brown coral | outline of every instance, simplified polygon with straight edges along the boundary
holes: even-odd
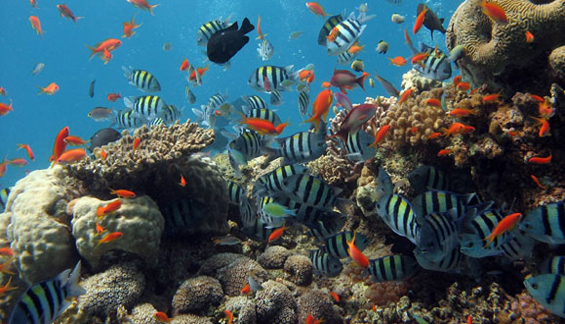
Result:
[[[280,269],[284,266],[285,262],[291,253],[289,250],[282,246],[276,245],[275,246],[271,246],[266,249],[262,254],[258,256],[257,261],[266,269]]]
[[[205,276],[198,276],[187,280],[179,287],[173,299],[173,304],[174,314],[176,315],[184,313],[193,313],[200,314],[206,311],[211,306],[218,306],[223,298],[223,294],[222,287],[219,281],[211,277]]]
[[[261,323],[284,324],[282,323],[288,324],[297,323],[297,317],[296,312],[297,306],[296,301],[290,290],[284,285],[275,281],[269,280],[263,284],[263,290],[258,291],[256,297],[256,306],[258,322]]]
[[[294,283],[301,286],[308,286],[312,282],[313,272],[313,265],[311,261],[307,256],[301,255],[291,255],[286,261],[284,265],[285,271],[290,274],[290,280]]]
[[[309,313],[317,319],[323,319],[323,322],[328,323],[344,323],[343,319],[340,315],[337,306],[334,306],[334,301],[327,290],[314,289],[300,297],[298,303],[299,318],[302,323],[307,317]]]

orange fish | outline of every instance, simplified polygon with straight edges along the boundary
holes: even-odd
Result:
[[[328,36],[326,36],[328,42],[334,42],[336,39],[339,33],[339,30],[338,26],[335,26],[330,32]]]
[[[453,85],[456,86],[460,83],[462,82],[462,77],[459,75],[458,75],[454,77],[453,81]]]
[[[476,130],[475,127],[466,125],[463,129],[461,133],[464,134],[470,133],[475,131]]]
[[[111,60],[113,56],[112,55],[108,50],[106,47],[104,50],[101,58],[104,62],[104,64],[106,64]]]
[[[159,311],[154,314],[154,318],[160,322],[169,323],[171,320],[167,315],[166,313],[162,312]]]
[[[8,163],[12,165],[19,166],[24,166],[28,164],[28,163],[25,159],[21,158],[14,158],[16,159],[9,160]]]
[[[76,23],[78,19],[82,19],[84,17],[76,17],[73,13],[67,6],[66,4],[60,4],[56,6],[59,9],[60,13],[61,16],[64,17],[68,18],[72,20]]]
[[[0,87],[0,95],[5,96],[7,94],[6,90],[2,87]]]
[[[493,102],[498,100],[500,96],[500,94],[496,93],[497,94],[492,94],[483,96],[482,100],[487,103],[488,102]]]
[[[472,324],[472,319],[471,315],[468,315],[467,318],[467,324]]]
[[[97,234],[100,234],[102,233],[107,230],[103,228],[98,222],[99,221],[96,221],[96,225],[95,229]]]
[[[247,283],[247,285],[246,283],[242,289],[241,289],[240,293],[246,295],[248,295],[251,291],[251,289],[249,283]]]
[[[37,6],[37,0],[29,0],[30,4],[32,7],[32,8],[36,8]]]
[[[34,16],[30,16],[29,19],[30,22],[32,27],[41,38],[42,36],[43,31],[42,30],[40,21],[38,17]]]
[[[105,160],[107,157],[107,152],[103,150],[99,152],[101,153],[100,154],[99,158],[103,160]]]
[[[7,114],[12,111],[13,111],[12,104],[11,100],[9,105],[7,105],[4,103],[0,103],[0,116],[3,116]]]
[[[85,145],[86,147],[87,143],[87,142],[80,138],[81,137],[69,135],[63,139],[67,144],[74,146]]]
[[[255,38],[257,39],[262,40],[268,35],[263,33],[261,29],[261,18],[262,17],[258,16],[257,29],[258,37]]]
[[[548,120],[540,118],[538,118],[530,116],[531,118],[535,120],[541,125],[538,135],[541,137],[551,136],[550,130],[550,126]]]
[[[11,248],[9,247],[3,247],[5,248],[0,248],[0,255],[9,256],[13,256],[14,253],[13,252]]]
[[[321,122],[324,121],[325,122],[329,113],[329,109],[333,102],[333,92],[329,89],[323,89],[318,95],[313,105],[312,112],[313,116],[303,122],[303,124],[313,122],[315,126],[315,130],[317,133]]]
[[[467,117],[472,114],[475,115],[479,114],[478,113],[478,109],[457,108],[456,108],[449,112],[449,115],[453,117]]]
[[[11,281],[13,277],[10,277],[7,283],[4,285],[0,287],[0,296],[4,296],[6,292],[12,291],[17,289],[19,288],[15,286],[11,286]]]
[[[430,99],[426,99],[425,102],[427,104],[436,107],[441,107],[441,101],[435,98],[428,98]]]
[[[348,253],[349,255],[356,264],[362,268],[367,268],[369,265],[369,261],[367,257],[356,247],[355,243],[356,233],[354,232],[353,236],[350,241],[346,242],[348,246]]]
[[[526,31],[525,33],[526,43],[532,43],[534,40],[534,36],[530,31]]]
[[[399,66],[403,66],[407,64],[407,60],[400,56],[398,56],[394,58],[390,58],[389,56],[389,59],[392,65]]]
[[[470,83],[466,82],[459,82],[456,87],[461,90],[466,91],[470,89],[471,87]]]
[[[124,189],[122,189],[114,190],[112,188],[110,193],[119,196],[117,197],[128,199],[136,197],[136,195],[134,192]]]
[[[107,243],[109,243],[118,239],[122,237],[124,233],[120,232],[111,232],[113,233],[109,233],[99,240],[98,244],[94,247],[96,248],[102,244]]]
[[[416,126],[413,126],[411,129],[411,133],[413,134],[417,134],[416,133],[418,129]]]
[[[194,82],[198,82],[198,81],[205,73],[205,72],[209,70],[209,64],[202,68],[198,68],[192,71],[189,77],[189,81]],[[195,73],[198,73],[198,77],[197,79],[197,74]]]
[[[248,128],[255,131],[261,135],[272,135],[276,134],[279,135],[284,129],[289,124],[286,122],[282,123],[275,127],[269,120],[264,119],[260,118],[250,117],[243,116],[243,120],[239,123],[247,125]]]
[[[532,97],[532,98],[540,103],[544,102],[546,100],[540,96],[532,94],[529,95]]]
[[[448,155],[452,153],[452,150],[448,149],[443,149],[439,151],[437,155],[438,157]]]
[[[35,157],[34,158],[34,154],[31,148],[28,144],[18,144],[19,149],[24,148],[27,152],[27,154],[30,159],[30,160],[34,161]]]
[[[314,72],[313,72],[308,76],[307,81],[306,79],[308,85],[309,85],[313,82],[315,77]]]
[[[484,248],[488,247],[496,238],[502,235],[507,232],[512,231],[516,225],[520,220],[523,214],[520,213],[514,213],[504,217],[497,225],[493,230],[490,235],[488,235],[484,240],[488,242],[485,244]]]
[[[428,9],[427,6],[424,6],[423,10],[419,13],[415,22],[413,29],[413,34],[416,34],[421,28],[424,22],[426,14]]]
[[[330,83],[326,81],[325,81],[323,82],[322,83],[322,87],[327,89],[331,87],[332,86],[331,83]]]
[[[148,0],[128,0],[126,1],[132,4],[136,7],[144,10],[148,10],[149,11],[151,15],[153,15],[153,11],[152,10],[156,7],[160,5],[158,4],[154,5],[150,5],[148,2]]]
[[[443,133],[446,137],[457,135],[462,133],[466,126],[467,125],[465,125],[461,123],[455,122],[447,129],[442,129]]]
[[[186,185],[186,181],[182,174],[181,173],[180,184],[179,182],[180,186],[185,187]]]
[[[547,120],[548,119],[553,116],[555,112],[552,106],[549,101],[544,100],[544,101],[539,103],[538,108],[539,113],[542,118]]]
[[[347,51],[351,54],[355,54],[362,50],[365,46],[366,45],[360,46],[356,44],[353,44]]]
[[[494,21],[502,24],[506,24],[508,21],[505,11],[500,5],[493,3],[488,3],[484,0],[483,1],[483,2],[478,4],[479,6],[483,8],[483,13],[488,17]]]
[[[87,154],[85,149],[69,149],[71,150],[64,151],[59,157],[56,161],[57,164],[64,164],[62,165],[74,163],[86,158]]]
[[[305,4],[308,9],[314,14],[323,18],[324,18],[330,14],[328,14],[326,13],[323,8],[319,3],[315,2],[306,2]]]
[[[415,55],[411,58],[411,64],[418,64],[422,65],[422,63],[421,62],[426,59],[429,55],[429,53],[419,53]]]
[[[44,88],[40,87],[38,87],[42,90],[37,94],[42,94],[44,93],[48,95],[52,95],[56,93],[59,89],[59,87],[54,81]]]
[[[134,29],[135,29],[141,26],[141,25],[142,24],[136,25],[134,20],[135,16],[135,14],[134,14],[129,22],[126,22],[128,21],[123,22],[123,38],[128,38],[132,37],[135,33]]]
[[[190,64],[189,63],[188,59],[184,58],[182,62],[180,67],[180,71],[186,71],[189,67]]]
[[[277,240],[284,234],[284,230],[288,229],[288,227],[283,222],[283,226],[273,231],[269,237],[268,240],[269,243]]]
[[[7,161],[5,157],[2,162],[0,164],[0,177],[3,177],[5,174],[7,170],[8,161]]]
[[[334,292],[330,292],[330,296],[338,303],[340,302],[340,299],[338,294]]]
[[[96,216],[98,217],[102,217],[112,212],[116,211],[120,208],[122,203],[120,198],[119,200],[119,198],[103,206],[99,206],[97,209]]]
[[[135,138],[133,142],[133,150],[136,150],[139,146],[141,142],[141,139],[139,138]]]
[[[402,104],[403,103],[410,97],[414,90],[413,88],[408,88],[410,89],[405,90],[400,97],[398,104]]]
[[[551,162],[552,158],[552,154],[550,152],[549,156],[545,157],[531,157],[528,159],[527,160],[528,163],[539,164],[547,164]]]
[[[112,39],[110,38],[98,43],[93,47],[87,46],[90,50],[91,52],[90,61],[95,55],[100,54],[98,55],[103,55],[103,54],[106,49],[109,53],[110,52],[118,48],[122,45],[122,41],[118,39]]]
[[[443,134],[440,132],[435,132],[431,134],[428,137],[428,139],[434,139],[439,137]]]
[[[542,189],[547,189],[547,187],[542,185],[539,180],[536,176],[532,174],[531,176],[532,180],[536,183],[536,185]]]
[[[119,99],[122,98],[121,94],[119,93],[109,93],[107,97],[108,101],[114,102]]]
[[[5,262],[1,264],[0,265],[0,273],[3,273],[11,275],[15,275],[15,273],[5,268],[11,267],[10,266],[13,259],[12,257]]]
[[[224,309],[224,312],[226,315],[228,322],[228,324],[232,324],[233,320],[233,316],[232,312],[226,309],[225,311]]]
[[[308,315],[305,321],[306,324],[318,324],[322,323],[322,320],[316,320],[314,316],[310,313],[308,313]]]
[[[65,128],[61,129],[56,138],[54,144],[52,156],[50,157],[49,161],[56,162],[63,152],[65,151],[67,143],[63,139],[69,136],[69,128],[67,127],[63,127]]]
[[[375,136],[375,141],[369,146],[375,147],[385,138],[389,131],[391,126],[389,125],[385,125],[380,128]]]
[[[313,71],[305,69],[299,71],[299,79],[301,82],[305,82],[313,72]]]

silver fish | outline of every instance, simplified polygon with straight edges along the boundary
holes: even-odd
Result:
[[[257,51],[260,58],[264,61],[271,59],[274,54],[274,49],[273,45],[266,39],[262,39],[264,40],[258,45]]]
[[[38,74],[44,69],[45,65],[44,63],[37,63],[34,67],[31,73],[35,76],[36,75]]]

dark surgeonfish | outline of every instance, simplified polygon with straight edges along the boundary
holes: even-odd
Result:
[[[121,138],[121,133],[112,128],[103,128],[96,132],[90,139],[90,144],[89,151],[92,152],[94,148],[102,146],[115,141]]]
[[[244,36],[255,28],[250,22],[248,18],[245,18],[240,29],[238,31],[238,23],[236,22],[231,25],[227,28],[219,31],[210,37],[207,46],[207,56],[210,61],[219,64],[225,64],[240,50],[248,43],[250,37]]]
[[[446,30],[443,26],[444,18],[438,18],[438,16],[428,7],[424,4],[420,3],[422,4],[418,4],[417,9],[417,15],[419,15],[421,11],[425,8],[427,8],[424,19],[423,23],[426,28],[430,30],[431,34],[431,38],[433,41],[433,31],[436,30],[440,31],[442,34],[446,34]]]

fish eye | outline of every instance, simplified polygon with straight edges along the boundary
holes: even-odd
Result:
[[[525,223],[524,226],[526,229],[531,229],[532,227],[532,225],[528,223]]]
[[[467,245],[465,246],[470,248],[474,246],[474,243],[473,242],[469,242],[466,244]]]
[[[532,283],[531,286],[532,288],[537,290],[538,288],[538,284],[536,283]]]

